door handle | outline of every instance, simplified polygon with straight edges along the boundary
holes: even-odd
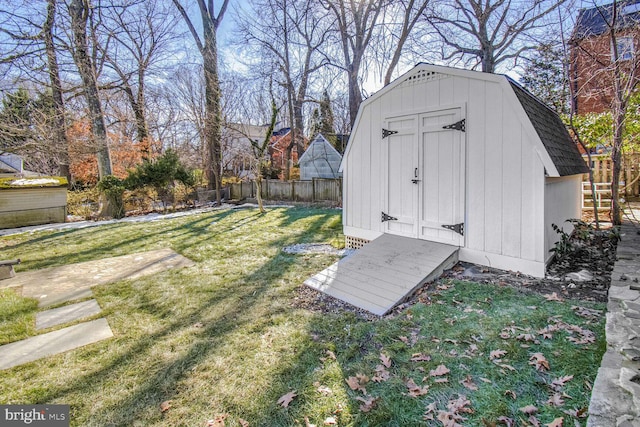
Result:
[[[418,178],[418,168],[415,168],[414,171],[414,178]]]
[[[410,181],[414,184],[416,184],[422,180],[417,179],[413,179]]]

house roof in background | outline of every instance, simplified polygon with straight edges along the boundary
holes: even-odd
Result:
[[[329,160],[329,156],[333,155],[336,159],[340,159],[343,157],[322,134],[318,134],[313,140],[307,149],[299,159],[299,163],[310,162],[319,159]]]
[[[612,3],[604,5],[580,10],[578,14],[576,25],[574,30],[573,39],[582,39],[587,37],[600,35],[608,32],[609,28],[607,23],[611,22],[613,9]],[[618,22],[617,29],[620,30],[634,27],[640,25],[640,0],[620,1],[618,7]]]
[[[18,174],[23,172],[23,162],[21,157],[10,153],[0,153],[0,173],[18,173]]]
[[[557,169],[560,176],[565,176],[579,174],[588,172],[587,166],[577,148],[575,143],[570,136],[565,125],[557,114],[546,105],[528,92],[512,79],[507,77],[508,80],[525,112]]]

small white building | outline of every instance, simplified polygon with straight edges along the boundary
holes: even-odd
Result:
[[[348,246],[354,246],[390,234],[448,244],[459,248],[459,260],[542,277],[551,255],[550,250],[558,238],[551,225],[556,224],[568,228],[565,220],[580,217],[581,174],[588,170],[561,120],[553,111],[506,76],[424,64],[420,64],[362,103],[342,162],[344,207],[343,226]]]
[[[311,180],[315,178],[337,179],[341,176],[339,170],[342,159],[341,155],[322,134],[318,134],[311,143],[299,160],[300,170],[300,180]]]

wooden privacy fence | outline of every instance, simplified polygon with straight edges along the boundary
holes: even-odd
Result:
[[[625,184],[620,186],[620,194],[626,197],[640,197],[640,153],[626,154],[623,159],[622,172],[621,171],[620,182]],[[592,155],[592,167],[595,183],[611,183],[612,179],[612,162],[609,155]],[[589,181],[588,174],[583,174],[583,181]]]
[[[339,203],[341,202],[341,197],[342,179],[316,179],[308,181],[293,181],[263,180],[262,187],[262,197],[266,200],[285,200],[307,202],[329,201]],[[231,199],[255,198],[256,194],[256,187],[254,182],[243,182],[230,185],[230,195]]]

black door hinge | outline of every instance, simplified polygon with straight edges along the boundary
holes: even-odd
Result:
[[[382,131],[382,139],[383,139],[391,135],[399,133],[397,132],[399,131],[388,130],[383,128]]]
[[[381,215],[381,222],[384,222],[394,220],[398,220],[398,218],[394,217],[393,217],[389,215],[384,212],[382,212]]]
[[[464,236],[464,223],[458,223],[460,224],[448,225],[442,225],[443,228],[453,231],[463,236]]]
[[[465,119],[461,119],[461,120],[457,122],[450,125],[443,126],[443,129],[447,129],[456,130],[464,132],[466,131],[466,121]]]

